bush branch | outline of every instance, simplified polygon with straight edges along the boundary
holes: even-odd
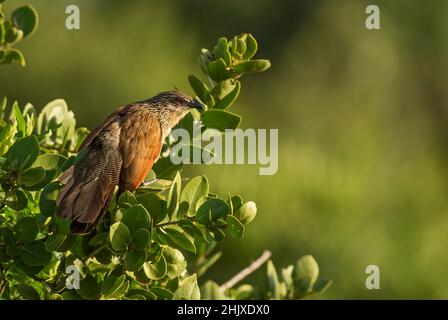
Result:
[[[270,250],[265,250],[261,256],[256,260],[253,262],[246,268],[241,271],[233,277],[231,279],[220,286],[220,290],[223,292],[231,288],[262,266],[265,262],[269,260],[272,254]]]

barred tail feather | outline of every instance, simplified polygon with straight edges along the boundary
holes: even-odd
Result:
[[[89,147],[85,156],[78,163],[73,165],[62,174],[60,180],[64,185],[59,194],[57,201],[57,214],[62,218],[72,220],[71,229],[72,233],[86,233],[91,231],[96,225],[107,210],[108,206],[113,195],[118,182],[121,164],[121,159],[117,150],[109,150],[105,151],[101,148]]]

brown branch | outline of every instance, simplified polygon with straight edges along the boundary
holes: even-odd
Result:
[[[270,250],[265,250],[261,256],[258,259],[253,262],[246,268],[241,271],[229,280],[220,286],[220,290],[223,292],[231,288],[262,266],[265,262],[269,260],[272,254]]]
[[[174,220],[172,221],[165,222],[163,223],[159,223],[153,226],[156,228],[159,228],[171,225],[176,225],[180,223],[182,221],[180,220]],[[185,219],[189,220],[193,222],[195,221],[193,217],[189,217],[187,216],[183,219]]]
[[[1,274],[3,278],[1,282],[0,289],[0,297],[2,297],[8,285],[8,282],[5,271],[1,263],[0,264],[0,274]]]

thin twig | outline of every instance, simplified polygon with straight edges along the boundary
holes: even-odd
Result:
[[[175,225],[180,223],[180,221],[176,220],[175,221],[171,221],[163,223],[156,224],[154,227],[158,228],[171,225]]]
[[[182,220],[175,220],[166,222],[162,223],[159,223],[153,226],[156,228],[164,227],[167,226],[172,225],[176,225],[182,222],[180,221]],[[187,216],[183,218],[189,220],[195,223],[194,217],[189,217]]]
[[[93,257],[100,252],[106,248],[107,248],[107,244],[105,244],[101,246],[94,250],[93,252],[83,259],[83,263],[84,262]]]
[[[0,264],[0,272],[3,278],[1,282],[0,291],[0,298],[3,295],[5,290],[6,290],[8,283],[8,282],[5,271],[1,263]]]
[[[53,284],[49,283],[43,279],[31,274],[28,276],[35,281],[36,281],[42,284],[51,290],[55,288],[55,286]]]
[[[246,268],[241,271],[233,277],[231,279],[220,286],[220,290],[223,292],[231,288],[241,281],[246,277],[255,271],[262,266],[265,262],[269,260],[272,254],[270,250],[265,250],[261,256],[256,260],[253,262]]]

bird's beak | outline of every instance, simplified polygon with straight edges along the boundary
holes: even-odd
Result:
[[[200,110],[205,110],[205,106],[202,103],[195,99],[194,99],[190,102],[189,106],[190,108],[194,108]]]

